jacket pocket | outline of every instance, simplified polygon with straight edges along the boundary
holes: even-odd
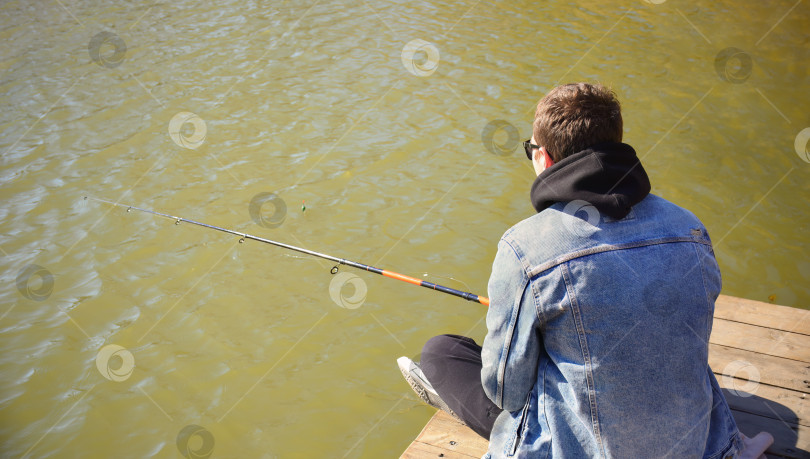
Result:
[[[522,410],[519,422],[517,424],[514,431],[510,437],[509,441],[506,443],[505,452],[508,457],[513,457],[516,453],[518,448],[524,439],[526,428],[528,421],[530,408],[533,400],[533,391],[530,391],[525,404]]]

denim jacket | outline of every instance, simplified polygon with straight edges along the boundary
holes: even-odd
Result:
[[[491,305],[486,318],[488,333],[483,344],[482,384],[489,398],[504,410],[495,422],[486,458],[591,458],[735,458],[742,447],[738,429],[708,363],[708,347],[715,301],[721,289],[721,277],[706,229],[692,213],[652,194],[648,194],[621,219],[610,218],[583,201],[557,202],[508,230],[500,240],[488,287]]]

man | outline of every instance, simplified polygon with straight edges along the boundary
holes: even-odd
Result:
[[[501,237],[488,286],[490,303],[486,321],[488,332],[481,348],[470,338],[452,335],[434,336],[423,348],[421,366],[404,357],[397,360],[408,382],[427,403],[448,411],[490,442],[487,457],[731,458],[760,456],[773,439],[766,432],[750,440],[740,434],[708,363],[708,344],[715,300],[721,290],[721,278],[706,229],[692,213],[650,193],[650,182],[633,149],[622,141],[622,119],[616,94],[603,86],[580,83],[556,87],[537,104],[532,138],[523,144],[538,176],[531,187],[531,201],[538,213],[512,227]]]

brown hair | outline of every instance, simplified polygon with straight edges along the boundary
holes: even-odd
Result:
[[[558,162],[564,158],[598,143],[607,142],[621,142],[623,126],[619,101],[612,90],[601,85],[593,85],[586,83],[575,83],[556,87],[538,102],[533,125],[533,133],[538,145],[545,147],[554,162]]]

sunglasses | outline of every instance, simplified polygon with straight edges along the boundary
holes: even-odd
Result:
[[[524,140],[523,144],[526,155],[529,160],[532,160],[532,157],[533,149],[537,149],[541,148],[540,146],[532,144],[530,139],[525,141]]]

